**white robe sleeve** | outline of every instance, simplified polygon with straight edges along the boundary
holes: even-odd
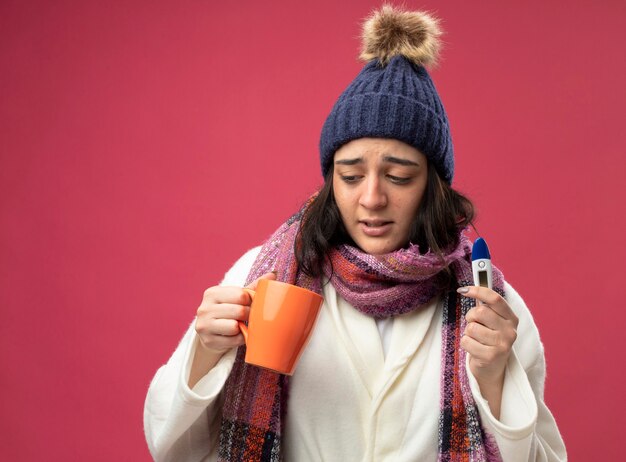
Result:
[[[191,390],[188,385],[188,380],[192,361],[197,343],[197,336],[194,328],[195,320],[189,328],[169,361],[158,370],[150,385],[144,407],[144,430],[150,452],[156,462],[166,461],[189,462],[215,459],[219,435],[221,399],[221,391],[234,363],[237,349],[230,350],[220,360]],[[227,273],[221,285],[243,286],[248,273],[260,249],[256,247],[241,257]]]
[[[494,417],[487,402],[482,396],[477,382],[466,365],[472,391],[485,430],[495,438],[504,462],[549,461],[566,461],[567,457],[565,447],[554,418],[544,402],[544,384],[546,372],[544,352],[537,328],[528,309],[519,294],[509,285],[505,283],[506,300],[519,318],[518,336],[506,367],[499,420]]]

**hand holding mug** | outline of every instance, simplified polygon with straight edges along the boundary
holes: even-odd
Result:
[[[246,288],[217,286],[211,287],[204,292],[203,300],[197,311],[195,329],[198,335],[200,345],[206,350],[220,356],[229,350],[245,343],[239,327],[238,322],[247,321],[252,300],[246,289],[255,290],[260,279],[268,279],[272,280],[276,278],[275,273],[267,273],[255,281]]]

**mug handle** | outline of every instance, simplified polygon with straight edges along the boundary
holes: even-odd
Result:
[[[248,328],[243,321],[238,321],[238,323],[240,330],[244,337],[244,340],[247,345],[248,341]],[[254,290],[247,288],[243,288],[243,290],[249,294],[252,301],[253,301],[256,293]]]

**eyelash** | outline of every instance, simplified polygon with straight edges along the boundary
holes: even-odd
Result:
[[[357,176],[349,175],[345,175],[347,176],[341,176],[342,181],[349,184],[355,183],[358,181],[359,177]]]
[[[391,175],[387,175],[387,178],[393,183],[399,185],[405,185],[411,182],[411,178],[399,177]],[[348,184],[353,184],[357,182],[361,177],[356,175],[345,175],[341,177],[342,181]]]
[[[401,177],[394,176],[390,175],[388,175],[388,178],[394,183],[399,185],[403,185],[408,184],[411,180],[411,178]]]

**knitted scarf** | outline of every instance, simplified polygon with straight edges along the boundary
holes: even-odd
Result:
[[[341,296],[358,310],[378,319],[408,312],[425,304],[435,295],[443,293],[442,355],[439,430],[439,461],[500,461],[501,457],[493,437],[483,430],[476,405],[473,399],[466,370],[466,353],[458,346],[466,324],[465,315],[474,304],[472,299],[458,296],[454,288],[443,286],[443,271],[447,265],[456,277],[457,287],[473,284],[470,256],[471,249],[469,240],[462,234],[457,248],[444,256],[444,260],[431,253],[421,255],[416,245],[382,256],[369,255],[352,246],[344,245],[332,249],[329,255],[332,265],[330,281]],[[282,461],[281,441],[288,398],[288,377],[244,363],[245,345],[238,350],[234,366],[226,383],[218,456],[220,461]],[[309,203],[280,227],[263,246],[247,277],[247,284],[268,272],[276,271],[278,280],[294,284],[321,293],[322,282],[299,272],[293,249],[300,223]],[[504,295],[502,274],[494,268],[493,283],[495,290]]]

